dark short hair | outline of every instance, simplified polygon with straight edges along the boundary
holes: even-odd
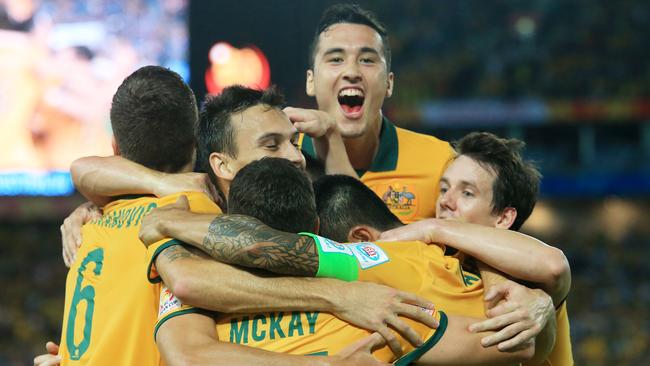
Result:
[[[386,231],[403,225],[401,221],[390,211],[382,200],[371,190],[358,180],[344,175],[326,175],[314,182],[314,190],[316,198],[316,206],[320,222],[320,235],[341,242],[347,242],[350,229],[357,225],[365,225],[373,227],[380,231]]]
[[[166,68],[158,66],[145,66],[135,71],[124,80],[113,97],[110,113],[110,118],[114,136],[121,155],[130,160],[159,171],[176,172],[193,160],[195,145],[195,131],[198,115],[194,93],[178,74]]]
[[[319,39],[321,34],[329,29],[332,25],[344,23],[365,25],[375,30],[381,36],[384,57],[386,62],[388,72],[391,70],[391,50],[386,29],[373,13],[360,7],[358,4],[335,4],[326,9],[323,13],[317,27],[314,37],[310,46],[309,61],[310,68],[314,69],[315,56],[318,49]]]
[[[502,213],[506,208],[511,207],[516,209],[517,213],[516,219],[510,229],[518,230],[531,214],[535,206],[539,190],[541,175],[533,163],[522,158],[521,151],[526,144],[521,140],[500,138],[493,134],[485,132],[473,132],[454,143],[457,153],[469,157],[485,168],[494,172],[492,209],[494,214]]]
[[[316,229],[318,221],[312,185],[306,174],[286,159],[267,157],[244,166],[237,174],[231,184],[228,199],[228,214],[241,214],[254,217],[271,227],[278,230],[295,233],[306,231],[311,233]]]
[[[197,135],[198,144],[197,167],[199,171],[207,172],[214,183],[216,183],[216,177],[209,164],[209,155],[214,152],[225,153],[233,157],[237,157],[238,149],[235,143],[235,130],[232,124],[232,116],[256,105],[265,105],[271,108],[281,109],[285,103],[283,95],[279,93],[274,86],[262,91],[238,85],[225,88],[218,96],[208,96],[202,106],[199,118],[199,125]]]

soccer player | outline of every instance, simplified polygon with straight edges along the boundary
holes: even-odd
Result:
[[[326,9],[317,27],[310,51],[311,64],[306,74],[306,93],[316,98],[319,109],[327,112],[334,117],[341,132],[349,160],[363,182],[380,197],[390,197],[385,204],[404,222],[414,222],[424,218],[434,217],[439,180],[447,164],[453,158],[453,151],[448,143],[431,136],[420,134],[397,127],[383,115],[381,109],[385,99],[392,96],[395,76],[391,70],[391,53],[386,30],[372,14],[356,5],[338,4]],[[318,156],[312,139],[306,136],[301,143],[305,155]],[[292,118],[292,109],[286,111]]]
[[[176,201],[177,195],[163,198],[145,197],[123,197],[104,207],[104,216],[83,226],[83,240],[78,253],[78,260],[73,263],[67,275],[64,313],[59,353],[63,365],[112,365],[117,364],[158,365],[161,359],[153,339],[153,333],[150,328],[156,319],[151,313],[157,308],[159,289],[141,278],[146,267],[143,259],[146,251],[141,248],[138,233],[144,215],[152,209]],[[198,116],[194,94],[176,73],[162,67],[148,66],[136,71],[124,80],[113,97],[111,109],[111,122],[114,135],[114,150],[116,154],[160,172],[177,173],[192,170],[195,141],[194,132]],[[197,193],[191,193],[192,207],[200,212],[219,213],[219,209],[213,202]]]
[[[153,251],[157,255],[156,268],[176,295],[190,303],[221,311],[235,311],[261,309],[308,309],[334,312],[339,316],[361,326],[380,331],[397,348],[397,343],[387,325],[392,324],[416,344],[421,340],[414,331],[397,323],[393,314],[406,314],[432,325],[436,322],[412,305],[431,306],[429,301],[381,286],[360,283],[346,284],[335,281],[309,281],[294,278],[276,279],[264,278],[214,261],[198,260],[187,266],[175,266],[173,271],[165,271],[166,263],[179,262],[187,253],[179,253],[179,248],[162,246]],[[199,154],[200,160],[211,173],[222,192],[228,192],[229,183],[235,173],[249,162],[265,155],[279,156],[290,160],[300,168],[304,163],[301,153],[294,144],[297,137],[297,131],[279,108],[281,101],[278,94],[271,90],[264,92],[233,86],[220,95],[207,101],[201,113],[199,133],[199,145],[203,152]],[[120,158],[88,158],[77,162],[73,167],[73,176],[81,191],[92,198],[107,190],[116,194],[127,192],[160,192],[158,188],[151,190],[147,183],[162,175]],[[369,297],[385,298],[385,305],[363,310],[358,305]],[[294,244],[309,247],[311,239]],[[201,269],[199,275],[194,276],[187,273]],[[259,297],[265,297],[265,304],[259,304]],[[226,216],[223,225],[229,224]],[[289,263],[283,263],[285,271]]]
[[[229,201],[229,214],[243,214],[255,217],[270,225],[273,229],[291,232],[314,230],[319,225],[311,183],[305,174],[283,159],[266,158],[249,164],[238,172],[230,187]],[[350,325],[329,314],[316,312],[278,312],[264,312],[220,315],[216,320],[216,330],[218,339],[270,350],[295,354],[330,354],[367,335],[366,331]],[[464,308],[456,311],[462,314],[473,305],[475,313],[482,317],[483,305],[480,283],[468,289],[459,275],[459,263],[457,259],[443,256],[443,251],[437,247],[424,256],[431,261],[422,266],[422,273],[435,273],[436,282],[409,277],[409,281],[400,278],[397,271],[383,270],[388,261],[387,254],[404,269],[410,265],[374,244],[366,243],[349,247],[314,236],[315,240],[321,241],[323,251],[319,255],[319,276],[338,274],[347,279],[371,280],[401,285],[413,280],[412,290],[427,295],[436,302],[444,297],[450,305],[462,299]],[[395,363],[406,364],[418,359],[421,364],[471,364],[501,362],[517,362],[533,355],[533,347],[512,353],[501,353],[496,347],[484,348],[480,345],[480,335],[468,333],[467,326],[477,320],[452,315],[448,318],[442,311],[434,314],[442,322],[437,331],[406,319],[426,340],[423,345],[415,349],[401,338],[406,354]],[[178,324],[169,324],[175,319],[181,319],[197,309],[183,305],[172,298],[162,308],[157,328],[158,334],[178,332]],[[186,352],[196,352],[193,338],[207,338],[216,331],[213,317],[203,315],[206,326],[184,327],[183,341]],[[423,253],[431,247],[422,243],[390,243],[389,246],[409,251],[415,246]],[[383,361],[394,361],[394,356],[385,347],[374,354]],[[329,258],[331,267],[327,268],[326,259],[329,255],[334,257]],[[351,179],[365,189],[361,182]]]
[[[556,309],[557,338],[551,353],[543,365],[572,365],[573,361],[566,303],[566,298],[570,289],[571,275],[567,259],[560,250],[543,244],[532,238],[516,233],[534,209],[539,185],[539,174],[531,164],[524,161],[519,153],[524,143],[513,139],[501,139],[489,133],[472,133],[460,140],[456,148],[459,155],[444,173],[440,183],[440,194],[437,204],[437,218],[423,221],[384,233],[380,239],[421,240],[449,245],[508,275],[539,287],[551,296]],[[492,313],[512,310],[512,304],[493,307]],[[488,329],[494,325],[491,319],[477,326],[475,330]],[[481,270],[485,281],[490,281],[490,269]],[[515,330],[513,325],[504,329],[504,335]],[[507,293],[508,282],[497,286]],[[526,331],[514,338],[526,336]],[[493,344],[496,340],[488,340],[487,344]],[[503,230],[491,230],[490,226]],[[365,240],[377,240],[375,236]],[[511,317],[518,315],[513,311]]]

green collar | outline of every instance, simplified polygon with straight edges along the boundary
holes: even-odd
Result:
[[[395,170],[397,165],[398,157],[398,142],[396,128],[394,124],[385,117],[383,117],[379,141],[379,147],[368,171],[373,172],[382,172]],[[311,138],[305,135],[302,144],[302,149],[303,153],[307,154],[314,158],[316,158],[312,140]],[[365,170],[357,170],[357,174],[361,176],[367,171]]]

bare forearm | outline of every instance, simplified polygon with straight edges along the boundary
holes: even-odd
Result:
[[[340,287],[345,285],[341,280],[288,277],[269,277],[198,255],[181,246],[174,246],[164,250],[156,259],[156,267],[165,284],[183,303],[206,309],[227,313],[250,313],[266,311],[292,311],[296,310],[311,311],[335,312],[339,310],[336,306],[336,299],[340,297]]]
[[[295,234],[282,232],[271,228],[256,219],[247,216],[237,215],[200,215],[188,213],[186,219],[162,223],[165,234],[183,241],[202,250],[213,258],[224,263],[234,264],[246,267],[262,269],[281,274],[313,277],[319,269],[318,251],[312,238]]]
[[[156,337],[156,343],[166,364],[171,366],[176,365],[299,365],[330,365],[330,357],[294,356],[271,352],[230,343],[219,342],[215,333],[214,322],[201,315],[195,314],[187,314],[177,317],[171,318],[164,323],[159,330]]]
[[[570,274],[568,262],[562,251],[524,234],[509,230],[499,229],[447,220],[439,220],[435,240],[455,248],[517,279],[537,283],[553,297],[565,297],[570,283]]]
[[[118,156],[100,157],[81,157],[72,163],[71,170],[73,181],[78,190],[87,198],[99,206],[103,206],[109,201],[108,197],[117,196],[125,194],[154,194],[153,182],[159,178],[160,173]]]
[[[534,352],[532,345],[514,352],[500,352],[496,346],[484,347],[481,344],[481,338],[494,333],[494,332],[471,333],[467,330],[470,324],[480,320],[480,319],[448,314],[449,322],[445,332],[439,343],[434,347],[423,355],[416,363],[419,365],[513,365],[531,358]]]
[[[320,160],[323,161],[325,168],[325,173],[329,175],[334,174],[342,174],[358,178],[358,177],[349,160],[342,137],[338,131],[331,131],[328,135],[314,139],[314,147],[317,155]]]

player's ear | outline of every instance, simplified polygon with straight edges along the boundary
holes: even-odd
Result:
[[[393,72],[389,72],[387,76],[387,84],[386,97],[389,98],[392,96],[394,83],[394,74]]]
[[[306,72],[306,94],[311,97],[315,97],[315,92],[314,81],[313,79],[314,73],[312,69],[308,69]]]
[[[370,242],[377,241],[381,235],[380,231],[373,227],[365,225],[357,225],[352,227],[348,233],[348,242]]]
[[[517,209],[512,207],[508,207],[497,217],[497,221],[495,227],[499,228],[508,229],[513,225],[517,215]]]
[[[214,152],[210,154],[209,159],[210,166],[216,177],[226,180],[231,181],[234,177],[235,173],[232,165],[231,160],[226,154]]]
[[[114,155],[119,156],[120,156],[120,153],[119,148],[116,141],[114,136],[112,136],[111,140],[111,144],[113,151]]]

